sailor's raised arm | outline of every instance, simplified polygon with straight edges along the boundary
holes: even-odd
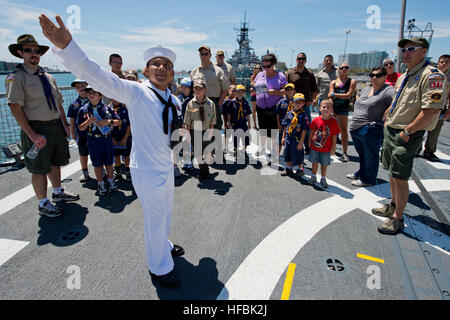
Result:
[[[85,53],[81,49],[72,38],[69,30],[67,30],[63,22],[59,16],[55,16],[59,26],[58,28],[46,15],[41,15],[39,18],[43,33],[46,38],[54,44],[52,50],[56,57],[63,63],[66,68],[74,74],[77,78],[81,78],[86,81],[96,90],[109,97],[126,104],[131,105],[138,95],[140,88],[137,82],[123,80],[119,78],[111,72],[103,69],[95,62],[89,59]]]

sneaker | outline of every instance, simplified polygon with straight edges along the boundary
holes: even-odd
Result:
[[[309,184],[311,185],[315,185],[317,181],[316,178],[316,176],[311,176],[311,177],[308,181]]]
[[[351,174],[347,174],[346,177],[349,179],[353,180],[357,180],[359,178],[353,173],[349,173]]]
[[[114,167],[114,179],[116,179],[117,180],[122,178],[121,167]]]
[[[343,154],[339,159],[340,161],[345,162],[345,163],[350,161],[347,155],[348,154]]]
[[[118,188],[114,182],[110,182],[112,183],[109,183],[109,192],[114,192],[118,190]]]
[[[404,225],[403,220],[398,219],[394,217],[390,217],[385,220],[383,224],[377,228],[380,233],[390,235],[394,235],[401,232],[404,228]]]
[[[320,185],[324,188],[327,188],[328,186],[326,179],[327,178],[322,177],[320,181]]]
[[[389,203],[380,208],[375,208],[371,211],[374,215],[382,217],[390,217],[394,214],[395,208],[391,203]]]
[[[178,167],[176,167],[178,166],[174,167],[174,177],[176,178],[181,176],[181,173]]]
[[[352,181],[351,185],[352,184],[354,186],[359,187],[363,187],[372,186],[372,184],[363,183],[362,181],[358,179],[359,180]]]
[[[303,176],[304,174],[304,168],[299,168],[298,170],[297,168],[295,175],[299,177]]]
[[[61,209],[57,207],[49,201],[47,200],[44,204],[43,206],[38,206],[38,214],[42,216],[46,216],[51,218],[60,216],[61,214],[62,216],[62,211]]]
[[[292,176],[293,174],[293,170],[289,168],[286,168],[281,174],[281,176]]]
[[[108,192],[108,191],[105,186],[105,184],[98,184],[98,192],[100,196],[106,195]]]
[[[89,172],[87,171],[82,171],[82,173],[79,179],[79,182],[84,183],[82,182],[86,182],[88,181],[90,177],[89,176]]]
[[[194,168],[192,164],[193,163],[186,163],[183,167],[182,169],[185,171],[192,171]]]
[[[64,201],[68,202],[69,201],[76,201],[80,199],[80,196],[77,194],[72,193],[68,192],[65,192],[63,188],[61,193],[57,194],[52,193],[52,201],[55,202],[59,202]]]

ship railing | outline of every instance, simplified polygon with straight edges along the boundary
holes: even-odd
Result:
[[[3,150],[5,146],[20,143],[20,135],[21,129],[12,115],[10,108],[6,102],[6,93],[0,93],[0,164],[7,164],[11,163],[14,164],[15,162],[7,158]],[[63,105],[66,115],[70,103],[74,101],[78,97],[78,93],[71,87],[59,87],[60,90],[63,96],[64,101]]]

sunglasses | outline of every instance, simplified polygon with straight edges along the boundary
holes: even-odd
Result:
[[[200,53],[200,56],[207,56],[210,54],[208,53]]]
[[[302,57],[297,57],[297,60],[301,60],[302,61],[307,59],[303,57]]]
[[[405,51],[412,52],[416,50],[416,49],[420,49],[423,47],[409,47],[407,48],[402,48],[401,51],[403,53],[407,52]]]
[[[30,54],[39,54],[42,52],[38,49],[25,48],[24,47],[23,52]]]
[[[272,64],[268,64],[270,65],[263,65],[263,68],[266,69],[270,69],[272,66]]]
[[[342,66],[344,67],[339,67],[339,70],[345,70],[349,69],[349,66]]]
[[[376,78],[380,78],[384,76],[382,73],[375,73],[377,74],[373,73],[370,73],[369,77],[371,78],[376,77]]]
[[[392,62],[391,62],[384,64],[385,67],[390,66],[395,64]]]
[[[224,57],[224,54],[217,54],[218,57]]]

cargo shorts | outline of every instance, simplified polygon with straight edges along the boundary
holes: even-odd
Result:
[[[384,127],[384,136],[382,154],[382,165],[384,169],[389,171],[389,177],[407,181],[410,177],[412,172],[414,158],[422,143],[425,131],[418,131],[411,135],[407,143],[400,136],[401,129],[396,129],[386,126],[388,127]]]
[[[68,141],[60,119],[59,118],[51,121],[29,121],[29,123],[34,132],[41,135],[44,135],[47,141],[46,145],[41,149],[35,159],[29,159],[26,155],[33,145],[33,143],[28,136],[22,129],[21,133],[21,144],[24,155],[25,165],[28,171],[33,174],[38,174],[45,175],[51,173],[51,166],[64,166],[68,164],[70,158]]]

